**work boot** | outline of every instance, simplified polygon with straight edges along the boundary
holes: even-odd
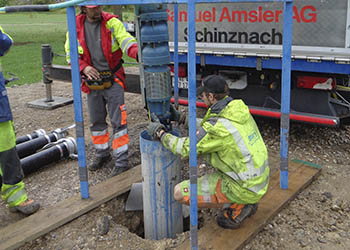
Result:
[[[257,204],[234,204],[229,207],[224,209],[217,217],[217,221],[218,225],[226,229],[235,229],[239,228],[243,221],[247,218],[255,214],[257,210],[258,206]]]
[[[108,156],[100,157],[96,157],[91,164],[91,165],[88,166],[88,169],[91,171],[95,171],[101,168],[107,163],[111,160],[111,155],[106,155]]]
[[[40,205],[39,203],[32,200],[27,199],[26,201],[17,206],[11,207],[10,206],[10,211],[13,212],[19,212],[25,215],[30,215],[38,211],[40,207]]]
[[[114,168],[111,173],[109,177],[112,177],[120,174],[128,170],[130,168],[127,166],[122,167],[118,166],[119,167],[114,167]]]

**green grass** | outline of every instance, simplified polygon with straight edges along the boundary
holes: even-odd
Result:
[[[41,13],[33,12],[26,13],[0,14],[0,23],[5,32],[9,34],[13,38],[14,42],[10,50],[5,56],[1,58],[3,71],[4,75],[10,77],[5,73],[9,72],[14,73],[20,80],[10,83],[9,85],[13,84],[20,85],[33,83],[42,81],[41,48],[42,44],[50,44],[54,53],[61,55],[65,54],[64,48],[65,36],[67,29],[65,10],[60,10],[58,11]],[[65,57],[58,56],[54,56],[53,60],[53,64],[66,65]],[[134,62],[134,60],[124,56],[124,62]]]
[[[48,12],[46,13],[24,13],[4,14],[0,15],[0,23],[6,33],[7,33],[13,38],[14,42],[8,54],[2,58],[2,63],[3,71],[6,77],[6,72],[11,72],[18,76],[19,80],[12,83],[20,85],[30,83],[38,82],[42,80],[41,49],[42,44],[50,44],[54,53],[65,55],[64,49],[65,35],[67,29],[66,16],[63,12]],[[54,64],[66,65],[64,57],[55,56],[53,60]]]

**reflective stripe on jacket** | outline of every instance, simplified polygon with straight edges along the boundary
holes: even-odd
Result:
[[[267,150],[258,128],[247,107],[242,100],[233,100],[228,96],[209,109],[201,123],[201,127],[197,131],[197,154],[206,155],[208,163],[223,174],[223,190],[231,201],[244,204],[251,203],[257,203],[267,191],[269,177],[268,156]],[[174,153],[185,157],[189,156],[189,137],[179,137],[166,133],[162,138],[162,144]]]
[[[110,14],[106,12],[102,12],[101,31],[101,38],[102,48],[105,58],[108,63],[111,70],[113,70],[119,63],[122,58],[124,52],[128,54],[128,49],[133,45],[137,43],[135,38],[127,32],[122,22],[114,15]],[[92,62],[88,48],[85,40],[84,23],[86,16],[82,14],[78,14],[76,18],[77,28],[78,48],[79,58],[79,65],[80,73],[87,66],[92,66]],[[69,39],[67,31],[65,44],[66,58],[67,61],[70,65],[70,58]],[[123,82],[125,81],[125,74],[122,66],[116,73],[119,79]],[[85,85],[82,85],[82,90],[85,92],[89,92],[89,89]]]
[[[1,61],[0,62],[0,122],[3,122],[12,120],[12,115],[9,102],[5,85],[5,80],[2,72]],[[4,32],[1,26],[0,27],[0,56],[3,56],[8,51],[12,44],[12,39],[9,35]]]

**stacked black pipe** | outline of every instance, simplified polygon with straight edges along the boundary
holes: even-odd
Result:
[[[39,130],[36,130],[30,134],[29,134],[16,138],[16,144],[19,144],[36,138],[42,135],[45,135],[46,133],[46,131],[42,129],[37,129]]]
[[[31,140],[26,141],[15,146],[19,157],[21,159],[28,156],[33,154],[44,147],[46,145],[50,143],[55,142],[60,139],[65,137],[65,134],[60,133],[56,131],[53,131],[53,132],[39,136],[38,137]]]
[[[76,154],[77,148],[76,143],[74,138],[69,137],[67,138],[63,138],[52,144],[40,151],[36,153],[21,159],[21,164],[23,171],[25,175],[33,172],[45,166]]]
[[[67,134],[68,136],[67,130],[74,127],[74,124],[64,129],[57,129],[47,134],[43,129],[37,130],[30,134],[16,138],[16,148],[21,164],[23,170],[25,174],[31,173],[47,165],[58,161],[62,159],[67,157],[71,157],[76,155],[77,149],[76,143],[74,138],[70,137],[66,138]]]

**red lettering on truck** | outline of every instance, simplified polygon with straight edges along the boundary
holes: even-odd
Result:
[[[243,10],[234,10],[230,11],[227,7],[223,7],[219,18],[219,22],[228,21],[226,22],[251,23],[260,23],[265,22],[267,23],[276,22],[276,23],[280,21],[280,17],[284,12],[281,10],[263,10],[262,6],[258,6],[258,10],[249,10],[251,11]],[[307,23],[316,22],[317,20],[317,10],[314,6],[308,5],[301,8],[300,13],[295,5],[293,8],[293,14],[294,12],[293,19],[299,23],[303,22]]]
[[[231,10],[227,7],[225,5],[219,13],[216,13],[216,8],[214,7],[208,10],[200,10],[196,12],[196,22],[216,22],[216,14],[218,14],[218,22],[245,23],[279,23],[283,16],[283,10],[264,10],[262,6],[258,6],[258,8],[253,10]],[[293,6],[293,19],[298,23],[317,23],[317,10],[314,6],[310,5],[306,5],[299,9],[295,6]],[[178,11],[178,22],[187,22],[188,18],[187,11]],[[168,15],[168,21],[174,22],[174,12],[167,9]]]
[[[208,10],[204,11],[198,11],[196,14],[196,22],[216,22],[216,9],[215,7],[211,9],[211,11]],[[179,22],[187,22],[187,12],[185,11],[180,11],[179,14]],[[171,10],[167,9],[168,15],[168,21],[174,22],[174,11],[169,11]]]
[[[309,5],[311,6],[305,6],[301,9],[300,14],[302,21],[306,23],[316,23],[317,21],[317,9],[313,6]]]

